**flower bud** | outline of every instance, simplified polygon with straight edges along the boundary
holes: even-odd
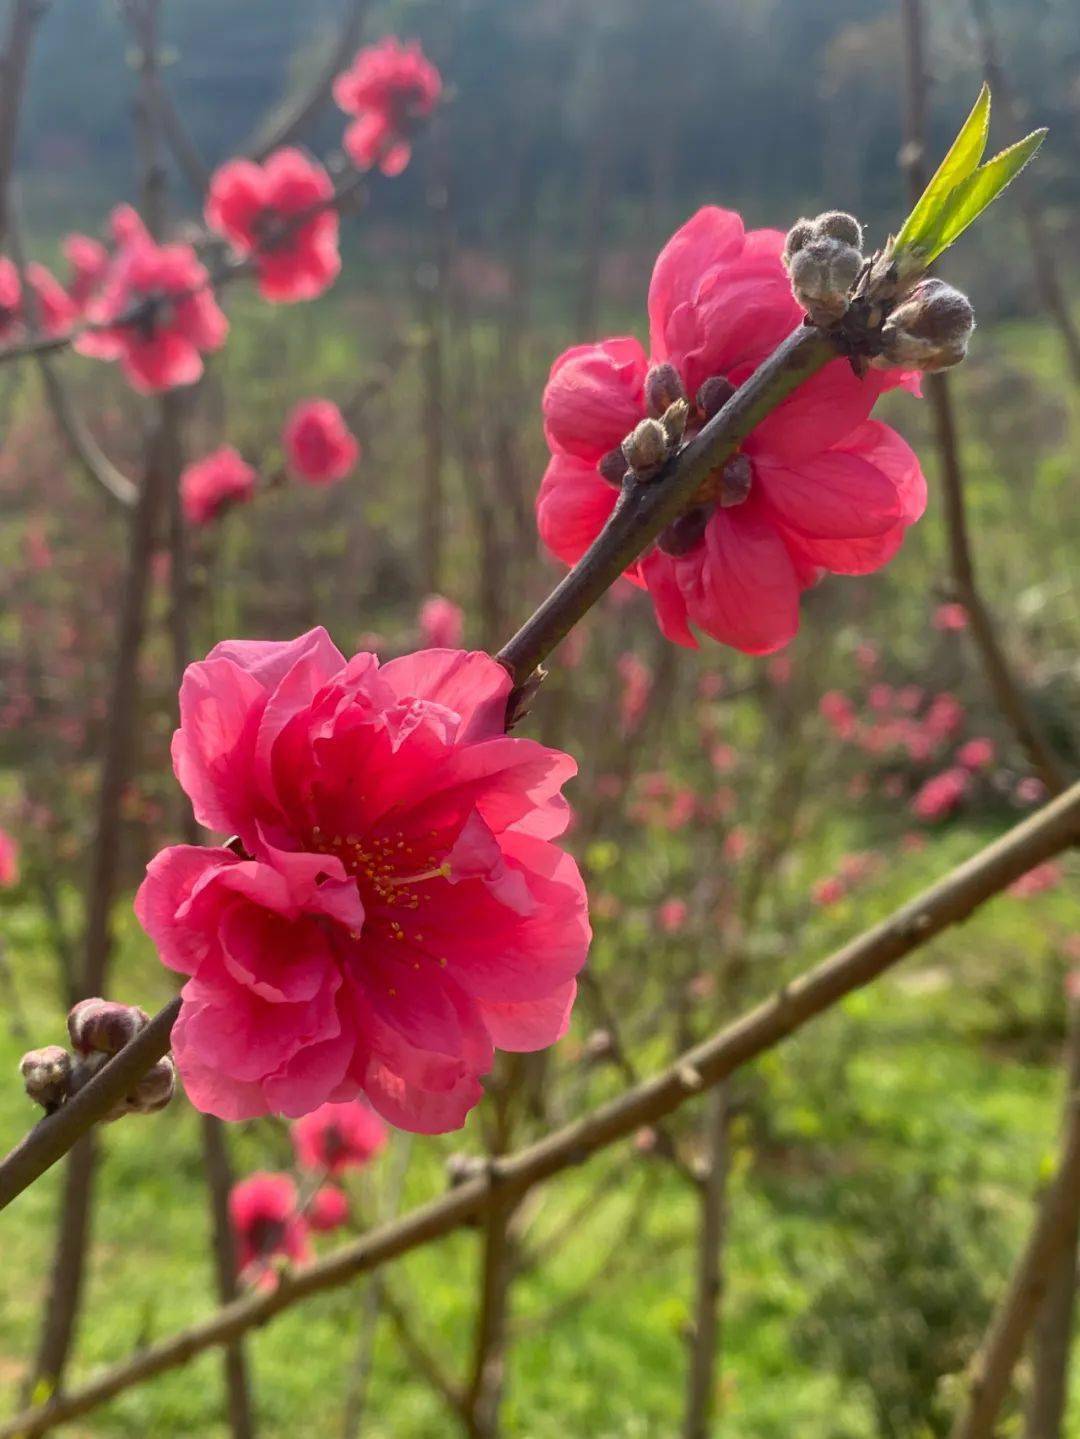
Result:
[[[726,508],[742,504],[748,497],[752,483],[753,473],[749,459],[744,454],[737,454],[728,460],[723,467],[719,500],[721,507]]]
[[[651,367],[646,375],[644,383],[644,396],[648,413],[655,418],[661,418],[671,405],[687,398],[681,378],[675,367],[669,363],[662,363]]]
[[[152,1113],[163,1109],[170,1101],[175,1093],[176,1083],[176,1071],[171,1057],[164,1056],[140,1079],[133,1094],[128,1100],[135,1112]]]
[[[628,466],[640,478],[650,477],[664,462],[667,457],[669,447],[667,434],[659,421],[652,418],[642,419],[622,444],[622,451]]]
[[[627,461],[622,449],[618,448],[606,452],[599,462],[597,468],[602,478],[617,488],[621,488],[625,476],[627,472]]]
[[[855,217],[845,212],[833,211],[819,214],[812,223],[815,234],[828,236],[841,241],[856,249],[861,250],[863,237],[861,225]]]
[[[96,998],[90,998],[77,1003],[68,1014],[68,1030],[73,1046],[78,1053],[84,1056],[96,1052],[112,1055],[125,1046],[150,1021],[147,1013],[138,1006],[129,1006]]]
[[[660,422],[665,432],[669,449],[675,449],[681,442],[684,435],[689,415],[689,402],[683,397],[669,405],[660,418]]]
[[[783,256],[785,266],[789,265],[791,257],[805,247],[814,236],[814,221],[804,217],[795,222],[787,234]]]
[[[72,1069],[72,1059],[69,1053],[60,1046],[51,1045],[25,1053],[20,1062],[20,1069],[27,1095],[51,1114],[68,1098]]]
[[[968,342],[975,326],[974,311],[967,297],[954,287],[939,279],[929,278],[921,281],[891,313],[882,331],[883,354],[873,362],[879,367],[907,365],[926,371],[945,369],[960,362],[965,356]]]
[[[719,412],[735,392],[735,386],[723,376],[718,375],[707,378],[699,388],[696,397],[696,403],[707,421]]]
[[[693,551],[702,543],[712,507],[700,505],[689,510],[666,527],[659,536],[657,543],[662,552],[673,557],[680,557]]]

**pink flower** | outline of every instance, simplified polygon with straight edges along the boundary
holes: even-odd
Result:
[[[359,443],[349,429],[339,408],[331,400],[321,398],[299,402],[293,409],[287,419],[283,434],[283,442],[289,466],[303,479],[315,485],[339,481],[355,466],[360,453]]]
[[[383,1148],[386,1142],[385,1125],[366,1103],[358,1100],[345,1103],[327,1103],[293,1123],[291,1133],[298,1164],[304,1168],[336,1175],[350,1168],[363,1166]]]
[[[232,446],[223,446],[202,459],[187,466],[182,473],[180,480],[181,499],[186,518],[192,525],[204,525],[217,518],[226,507],[251,500],[255,494],[256,472]]]
[[[15,839],[4,830],[0,828],[0,888],[8,888],[13,887],[19,882],[19,848]]]
[[[310,300],[327,290],[341,270],[338,248],[338,214],[332,206],[333,184],[326,170],[294,147],[273,152],[262,165],[246,159],[234,159],[221,166],[212,177],[205,209],[207,225],[225,235],[239,254],[254,255],[260,294],[271,303]]]
[[[969,740],[956,751],[956,758],[959,763],[968,769],[975,770],[983,769],[992,764],[995,757],[995,746],[993,741],[988,738],[979,737]]]
[[[1043,781],[1035,776],[1027,776],[1018,782],[1014,791],[1014,797],[1018,803],[1027,806],[1038,804],[1044,801],[1047,795],[1047,789]]]
[[[750,845],[750,838],[746,830],[737,826],[729,831],[724,840],[722,848],[724,857],[733,862],[738,862],[748,853]]]
[[[65,238],[62,248],[70,269],[67,291],[69,297],[80,314],[103,280],[109,266],[109,255],[105,246],[95,239],[85,235],[74,233]]]
[[[0,256],[0,343],[11,343],[19,340],[31,329],[49,336],[61,334],[70,328],[76,318],[76,308],[63,288],[47,268],[35,262],[27,264],[25,274],[35,301],[33,313],[28,315],[18,270],[8,257]]]
[[[665,901],[661,904],[657,912],[657,919],[659,927],[664,934],[671,935],[678,933],[685,927],[688,912],[686,903],[677,897]]]
[[[312,1198],[307,1210],[307,1220],[312,1230],[320,1232],[327,1232],[339,1228],[347,1221],[349,1211],[347,1198],[341,1190],[333,1186],[323,1186]]]
[[[186,671],[180,697],[181,726],[173,741],[174,768],[201,825],[239,838],[230,848],[173,847],[156,856],[136,899],[136,913],[169,967],[189,976],[172,1046],[188,1095],[198,1108],[235,1120],[273,1111],[294,1117],[365,1093],[376,1111],[393,1124],[425,1133],[455,1129],[478,1099],[495,1050],[532,1051],[551,1044],[564,1034],[590,938],[584,888],[574,861],[553,842],[570,819],[560,788],[577,768],[567,755],[502,731],[511,677],[486,654],[432,649],[380,665],[374,654],[360,653],[347,663],[319,628],[290,643],[227,641]]]
[[[203,373],[202,354],[222,347],[229,325],[210,288],[209,276],[188,244],[157,245],[146,233],[137,215],[123,207],[114,214],[114,231],[123,238],[120,251],[111,264],[100,291],[86,307],[86,317],[100,328],[79,334],[74,347],[82,353],[106,360],[119,360],[129,382],[141,393],[152,393],[195,383]]]
[[[229,1197],[229,1209],[237,1250],[237,1269],[240,1274],[253,1270],[251,1277],[259,1288],[275,1288],[277,1280],[269,1261],[280,1255],[296,1263],[306,1262],[311,1256],[307,1226],[298,1213],[296,1188],[291,1178],[285,1174],[260,1172],[252,1174],[234,1186]]]
[[[620,727],[624,735],[632,733],[638,726],[646,710],[652,689],[652,673],[648,666],[633,652],[628,651],[621,655],[616,663],[621,683],[621,691],[619,701]]]
[[[1064,870],[1060,863],[1051,860],[1040,864],[1028,871],[1007,887],[1007,892],[1014,897],[1028,898],[1055,888],[1061,883],[1064,877]]]
[[[416,42],[404,45],[393,36],[359,51],[350,67],[334,80],[333,96],[340,109],[357,117],[345,130],[343,145],[356,166],[364,171],[375,165],[387,176],[396,176],[405,169],[411,156],[411,136],[418,122],[430,115],[439,99],[442,87],[441,76]]]
[[[464,627],[463,609],[445,597],[437,594],[424,599],[419,612],[419,628],[424,645],[431,648],[457,648],[461,644]]]
[[[840,358],[812,378],[761,422],[723,472],[710,478],[697,507],[671,526],[653,549],[627,571],[627,578],[649,590],[663,634],[680,644],[695,646],[691,622],[711,637],[749,653],[767,653],[783,647],[798,630],[799,595],[825,571],[862,575],[887,563],[925,506],[925,483],[915,454],[892,429],[867,417],[880,391],[905,380],[899,373],[874,371],[861,381]],[[745,231],[739,215],[709,206],[699,211],[666,245],[656,263],[649,292],[651,363],[674,365],[694,406],[690,430],[698,428],[727,388],[737,387],[803,319],[780,261],[784,238],[778,231]],[[554,363],[544,395],[545,430],[551,455],[536,504],[540,534],[550,549],[569,565],[579,559],[614,509],[619,492],[598,467],[614,475],[620,466],[610,455],[646,413],[645,382],[650,360],[636,339],[620,338],[571,348]]]
[[[829,907],[837,903],[845,897],[847,891],[844,883],[837,875],[816,882],[811,891],[811,898],[813,903],[820,907]]]
[[[713,746],[710,756],[711,763],[718,773],[727,773],[734,769],[738,761],[737,751],[729,744],[721,742]]]
[[[915,795],[911,806],[914,813],[924,820],[938,820],[951,814],[965,797],[970,783],[969,771],[959,767],[953,767],[927,780]]]
[[[968,617],[966,609],[961,603],[946,603],[939,606],[934,613],[933,620],[933,627],[941,631],[952,632],[962,631],[968,627]]]
[[[848,697],[838,691],[828,691],[819,700],[819,711],[838,738],[846,740],[852,737],[856,728],[856,715],[854,706]]]

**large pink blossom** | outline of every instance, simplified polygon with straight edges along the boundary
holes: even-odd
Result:
[[[226,236],[239,253],[254,256],[260,294],[270,302],[292,302],[312,299],[327,290],[340,272],[337,211],[332,208],[333,184],[325,169],[296,148],[283,148],[272,153],[262,165],[243,158],[229,160],[212,176],[205,212],[208,225]]]
[[[906,529],[924,511],[926,486],[916,456],[897,433],[869,416],[878,394],[906,377],[874,370],[858,380],[846,360],[838,359],[801,386],[758,425],[723,472],[713,476],[698,505],[626,573],[649,590],[663,634],[683,645],[697,644],[690,626],[749,653],[770,653],[790,641],[799,626],[799,594],[826,571],[859,575],[879,568],[897,551]],[[566,564],[576,562],[603,526],[618,499],[617,447],[646,413],[645,382],[650,363],[674,365],[692,403],[691,432],[803,319],[780,261],[784,236],[773,230],[746,231],[738,214],[709,206],[699,211],[667,242],[656,263],[649,292],[650,354],[633,338],[616,338],[570,348],[554,364],[543,398],[545,431],[551,455],[538,498],[538,524],[545,543]]]
[[[202,354],[222,347],[229,325],[214,296],[207,271],[188,244],[158,245],[150,238],[136,213],[122,206],[113,215],[113,229],[121,245],[98,291],[86,307],[86,317],[97,327],[79,335],[74,347],[82,353],[106,360],[118,360],[130,384],[144,394],[196,383],[203,373]]]
[[[327,1102],[366,1097],[391,1124],[427,1133],[457,1128],[477,1100],[495,1048],[530,1051],[552,1044],[565,1030],[590,935],[583,884],[574,861],[553,843],[570,818],[560,787],[577,769],[568,755],[502,732],[511,679],[485,654],[431,649],[380,665],[374,654],[360,653],[347,663],[320,628],[290,643],[225,642],[187,670],[180,693],[181,726],[173,742],[174,767],[202,825],[237,838],[228,848],[173,847],[156,856],[136,899],[136,912],[168,966],[189,976],[174,1034],[174,1051],[189,1097],[202,1109],[233,1120],[276,1111],[296,1118]]]

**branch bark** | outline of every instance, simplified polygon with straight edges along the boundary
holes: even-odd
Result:
[[[1015,1267],[1006,1292],[992,1320],[983,1343],[970,1366],[969,1396],[951,1431],[951,1439],[993,1439],[1000,1409],[1008,1392],[1021,1349],[1058,1266],[1064,1262],[1070,1242],[1074,1245],[1080,1213],[1080,1070],[1080,1005],[1073,1001],[1071,1023],[1073,1053],[1070,1057],[1061,1150],[1057,1172],[1044,1192],[1028,1242]]]
[[[691,1336],[684,1432],[685,1439],[710,1439],[718,1378],[718,1354],[720,1335],[727,1190],[729,1167],[728,1137],[730,1115],[727,1085],[718,1085],[710,1099],[707,1164],[704,1184],[699,1188],[699,1210],[696,1302]]]
[[[978,586],[967,525],[963,467],[948,377],[942,373],[926,374],[924,384],[932,412],[943,487],[946,527],[952,579],[957,598],[964,606],[989,687],[997,704],[1049,792],[1060,794],[1068,779],[1014,673],[998,637],[998,628]],[[906,77],[904,128],[905,141],[901,154],[913,200],[918,198],[926,183],[925,151],[926,79],[922,0],[901,0]]]
[[[8,199],[18,139],[20,117],[32,44],[37,23],[46,8],[45,0],[11,0],[3,47],[0,53],[0,246],[7,233],[9,216]]]
[[[674,1112],[702,1090],[714,1086],[936,936],[969,917],[979,906],[1034,866],[1080,842],[1080,787],[1079,783],[879,924],[654,1076],[531,1146],[492,1163],[485,1175],[472,1179],[396,1221],[383,1225],[284,1280],[273,1293],[253,1295],[234,1301],[206,1320],[148,1348],[46,1406],[29,1409],[0,1427],[0,1439],[31,1439],[59,1423],[79,1417],[129,1387],[177,1367],[210,1348],[227,1343],[311,1295],[341,1286],[359,1275],[456,1230],[496,1205],[516,1200],[534,1186]],[[180,1002],[176,999],[75,1098],[45,1121],[16,1153],[16,1174],[10,1159],[0,1165],[0,1205],[22,1189],[87,1126],[87,1114],[100,1115],[163,1050]],[[84,1111],[71,1118],[81,1100]]]

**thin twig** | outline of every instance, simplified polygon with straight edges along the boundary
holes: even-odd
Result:
[[[37,23],[46,8],[46,0],[11,0],[3,48],[0,54],[0,245],[4,241],[8,226],[8,200],[18,138],[20,117],[32,44]]]
[[[0,1427],[0,1439],[33,1438],[57,1424],[82,1415],[131,1386],[185,1364],[198,1353],[226,1343],[316,1293],[328,1291],[467,1224],[494,1204],[501,1204],[682,1107],[700,1091],[717,1084],[950,927],[968,918],[979,906],[1036,865],[1080,842],[1080,783],[969,860],[882,922],[651,1078],[521,1151],[491,1163],[484,1175],[471,1179],[395,1222],[385,1224],[283,1280],[275,1292],[240,1298],[200,1323],[140,1352],[45,1406],[27,1410]],[[81,1100],[97,1118],[162,1051],[180,1003],[176,999],[66,1106],[38,1125],[39,1141],[26,1140],[12,1159],[0,1164],[0,1206],[25,1187],[87,1126],[87,1113],[71,1114]],[[123,1066],[123,1083],[114,1078],[118,1066]]]
[[[730,1107],[726,1085],[718,1085],[711,1096],[707,1132],[706,1178],[700,1189],[695,1310],[689,1341],[689,1358],[684,1433],[685,1439],[707,1439],[711,1432],[718,1376],[718,1360],[723,1282],[723,1252],[726,1222],[727,1187],[729,1170],[729,1137]]]
[[[1062,1143],[1057,1172],[1041,1198],[1028,1242],[1014,1269],[1005,1294],[970,1369],[968,1398],[951,1431],[951,1439],[991,1439],[1023,1345],[1058,1265],[1062,1262],[1071,1236],[1074,1242],[1080,1211],[1080,1085],[1076,1083],[1080,1066],[1080,1007],[1074,1001],[1071,1028],[1073,1052],[1069,1060]]]
[[[932,411],[941,470],[950,566],[957,599],[963,604],[992,695],[1049,792],[1060,793],[1068,780],[1012,670],[999,639],[997,625],[979,590],[968,532],[962,460],[948,378],[943,373],[926,374],[924,382]],[[918,198],[926,183],[925,151],[926,75],[924,55],[924,30],[921,0],[901,0],[904,40],[906,86],[904,144],[901,154],[913,198]]]

